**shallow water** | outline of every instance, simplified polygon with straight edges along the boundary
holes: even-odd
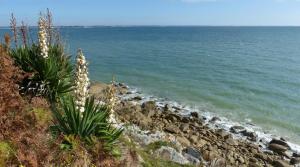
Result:
[[[300,27],[92,27],[88,28],[78,27],[66,27],[59,29],[67,43],[67,48],[72,54],[76,54],[76,48],[82,48],[89,61],[90,76],[94,80],[109,81],[114,73],[119,81],[140,88],[146,93],[160,97],[165,97],[202,110],[216,113],[236,121],[249,121],[262,127],[267,131],[287,138],[300,145]],[[7,30],[0,29],[0,34]]]

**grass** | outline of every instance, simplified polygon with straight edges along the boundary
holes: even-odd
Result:
[[[142,157],[144,161],[143,164],[142,162],[143,167],[194,167],[191,165],[184,165],[176,163],[171,161],[167,161],[160,158],[156,158],[156,157],[144,151],[140,151],[142,150],[138,151],[138,152]]]
[[[119,142],[123,144],[127,147],[135,151],[137,154],[141,156],[144,161],[142,164],[143,167],[194,167],[191,165],[184,165],[174,162],[166,160],[160,158],[155,156],[156,155],[151,154],[151,151],[154,151],[162,147],[163,146],[173,147],[175,146],[171,143],[164,141],[158,141],[148,144],[146,147],[142,148],[137,146],[135,142],[131,141],[130,141],[123,136],[121,136],[119,140],[121,141]]]
[[[52,119],[51,112],[49,110],[42,108],[33,108],[32,111],[35,115],[37,119],[37,122],[41,125],[45,125],[51,121]]]
[[[7,160],[11,158],[12,158],[13,155],[14,157],[14,150],[11,145],[7,142],[3,141],[0,141],[0,166],[5,166]]]
[[[156,141],[154,142],[153,142],[147,145],[145,150],[148,152],[152,152],[156,150],[157,150],[163,146],[171,147],[178,151],[177,146],[176,148],[175,144],[165,141]]]

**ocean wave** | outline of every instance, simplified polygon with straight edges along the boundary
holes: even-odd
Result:
[[[236,126],[242,126],[246,130],[250,132],[254,132],[257,136],[257,142],[253,142],[262,146],[262,149],[267,150],[268,143],[274,138],[280,138],[280,136],[270,133],[265,130],[259,126],[252,123],[252,120],[248,118],[241,122],[234,121],[225,117],[209,111],[208,106],[207,105],[199,106],[190,106],[177,101],[172,100],[167,98],[162,98],[154,96],[155,95],[144,94],[140,88],[134,88],[128,86],[130,93],[124,94],[118,96],[123,100],[131,100],[136,97],[141,97],[141,100],[137,101],[133,101],[136,103],[141,104],[147,101],[154,101],[158,107],[163,108],[165,105],[169,105],[169,107],[172,111],[179,110],[178,113],[184,116],[190,115],[191,112],[196,112],[203,117],[208,125],[213,129],[223,129],[229,132],[231,127]],[[291,148],[292,152],[300,153],[300,145],[287,141]],[[232,133],[234,137],[246,140],[248,138],[242,134],[238,134]],[[212,123],[209,121],[215,117],[220,118],[216,122]]]

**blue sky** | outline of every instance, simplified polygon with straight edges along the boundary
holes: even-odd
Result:
[[[0,26],[8,26],[10,14],[13,12],[19,21],[23,20],[30,25],[36,25],[38,15],[40,11],[44,11],[47,7],[53,12],[55,25],[300,25],[300,0],[0,0]]]

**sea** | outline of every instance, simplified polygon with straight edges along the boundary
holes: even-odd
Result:
[[[89,75],[92,80],[110,82],[115,75],[116,81],[124,83],[141,91],[145,95],[167,99],[188,107],[192,110],[224,117],[233,122],[245,123],[261,127],[263,132],[278,135],[296,144],[300,144],[300,27],[222,27],[200,26],[130,26],[126,27],[112,26],[97,26],[85,27],[77,26],[75,27],[59,27],[58,30],[66,47],[66,52],[75,58],[77,49],[81,48],[88,61]],[[7,28],[0,28],[0,36],[9,31]],[[36,33],[31,33],[32,37],[36,38]]]

